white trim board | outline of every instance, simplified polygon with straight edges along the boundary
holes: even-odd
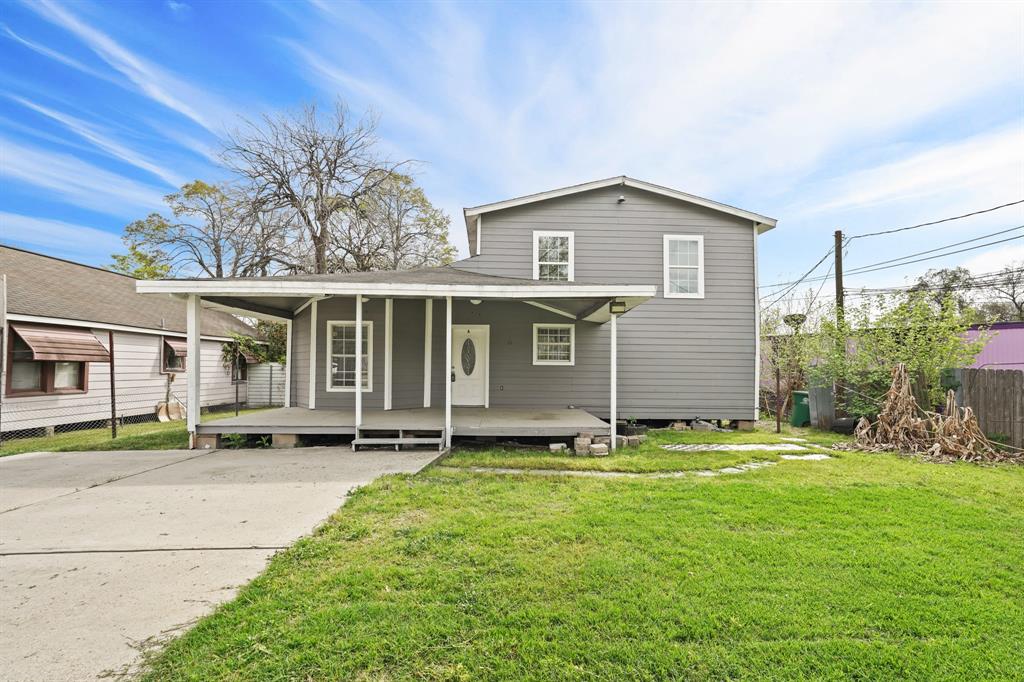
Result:
[[[331,382],[331,355],[332,327],[339,326],[350,326],[355,328],[356,320],[326,320],[325,325],[326,367],[325,388],[326,392],[343,392],[356,393],[356,386],[348,387],[332,387]],[[361,393],[373,393],[373,321],[363,319],[363,326],[367,347],[366,367],[367,371],[367,386],[362,389]]]
[[[607,187],[622,186],[646,191],[753,221],[757,231],[762,233],[774,228],[777,224],[777,220],[766,216],[677,190],[628,177],[623,175],[555,189],[547,191],[464,209],[465,222],[468,231],[472,231],[472,218],[491,212]]]
[[[474,285],[458,284],[422,284],[322,282],[318,286],[324,296],[337,295],[353,296],[359,294],[381,297],[445,297],[493,299],[583,298],[654,297],[657,292],[657,286],[641,285],[559,283]],[[308,297],[309,282],[281,280],[234,280],[230,282],[210,280],[147,280],[137,282],[137,292],[145,294],[165,293],[178,294],[195,294],[205,296],[295,296]]]

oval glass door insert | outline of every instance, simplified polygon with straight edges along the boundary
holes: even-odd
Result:
[[[466,376],[471,376],[475,367],[476,357],[475,346],[472,339],[467,338],[462,345],[461,354],[461,362],[463,371]]]

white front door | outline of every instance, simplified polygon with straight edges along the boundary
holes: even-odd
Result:
[[[488,325],[452,325],[452,404],[459,406],[488,406],[489,330]]]

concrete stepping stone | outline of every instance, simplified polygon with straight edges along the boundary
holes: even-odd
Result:
[[[662,445],[661,448],[669,451],[686,452],[729,451],[796,451],[805,452],[808,448],[792,443],[749,443],[747,444],[676,444]]]
[[[790,455],[786,454],[780,455],[781,459],[790,460],[814,461],[832,459],[829,455],[821,453],[811,453],[813,454],[801,455]]]

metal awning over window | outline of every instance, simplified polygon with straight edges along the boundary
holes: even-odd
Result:
[[[258,364],[260,360],[256,356],[243,349],[238,352],[244,360],[245,360],[247,364]]]
[[[10,327],[32,351],[32,359],[36,361],[94,362],[109,362],[109,352],[90,330],[73,328],[11,323]]]
[[[187,357],[187,345],[186,341],[182,339],[165,337],[164,340],[165,344],[173,351],[175,355],[183,358]]]

